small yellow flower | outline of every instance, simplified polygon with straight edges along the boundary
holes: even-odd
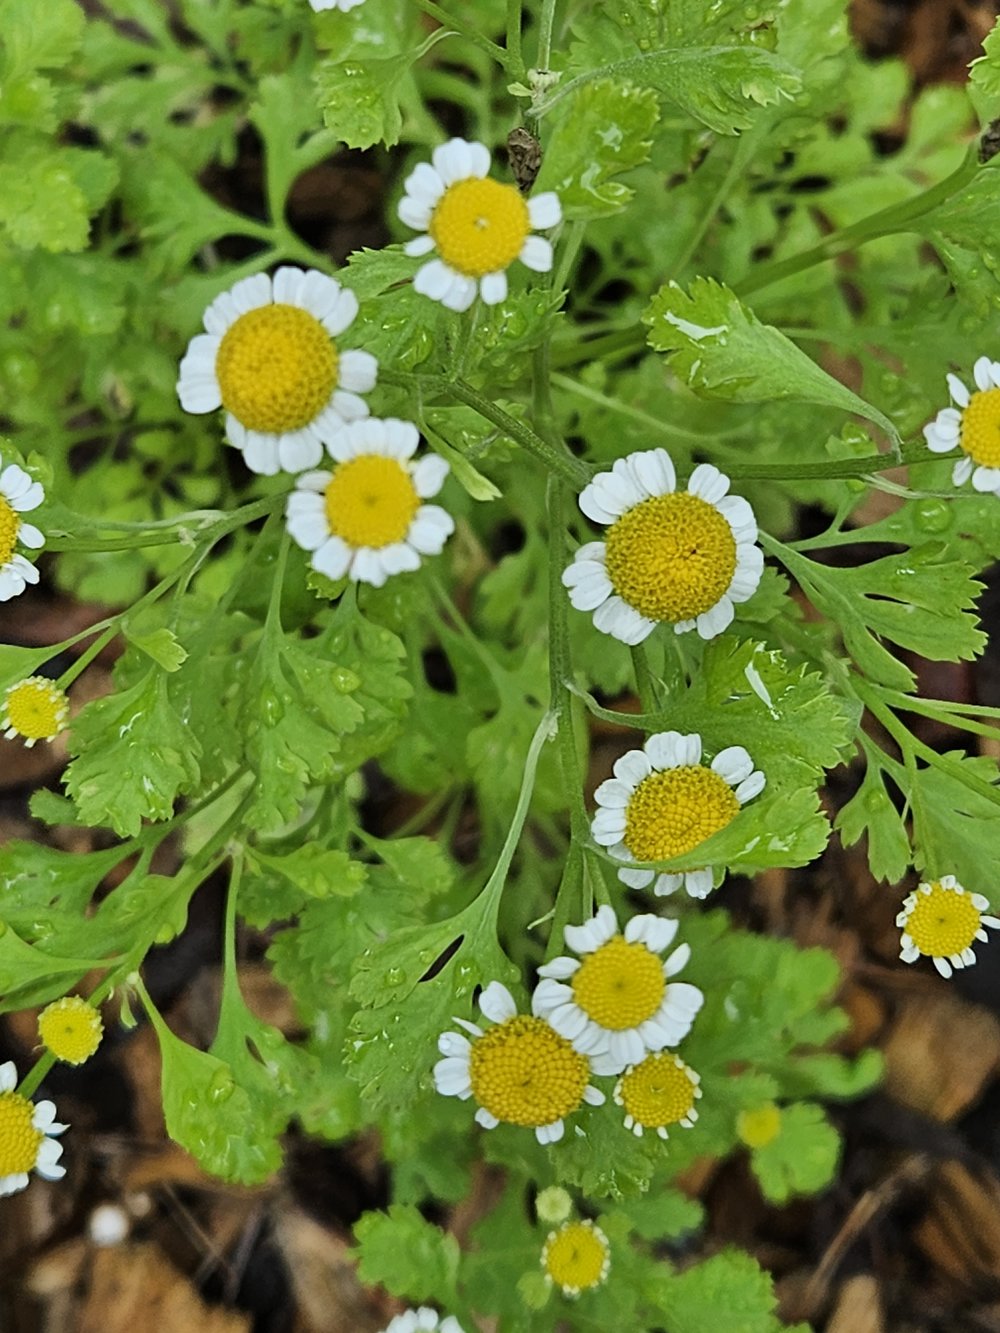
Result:
[[[18,544],[30,550],[36,550],[44,545],[44,535],[37,527],[23,519],[22,514],[34,510],[44,502],[44,492],[40,483],[33,481],[30,475],[15,463],[0,470],[0,602],[7,601],[23,592],[27,584],[37,584],[39,577],[36,567],[17,550]]]
[[[483,1015],[494,1024],[488,1031],[464,1020],[456,1019],[470,1037],[448,1031],[439,1038],[438,1048],[444,1058],[434,1065],[434,1082],[440,1094],[467,1099],[474,1096],[479,1106],[474,1119],[485,1128],[492,1129],[501,1123],[532,1127],[540,1144],[557,1142],[564,1134],[564,1118],[584,1104],[601,1105],[605,1095],[588,1083],[593,1065],[543,1018],[518,1014],[511,994],[496,980],[484,989],[479,1002]]]
[[[702,1096],[699,1075],[671,1052],[649,1054],[641,1063],[628,1068],[614,1089],[614,1102],[625,1109],[625,1126],[641,1137],[645,1129],[653,1130],[663,1139],[668,1139],[668,1126],[677,1125],[690,1129],[698,1118],[695,1101]]]
[[[39,1038],[44,1045],[57,1059],[72,1065],[82,1064],[96,1052],[103,1036],[103,1026],[99,1011],[82,998],[77,996],[67,996],[48,1005],[38,1017]]]
[[[588,518],[607,527],[604,541],[590,542],[579,548],[562,578],[575,609],[592,612],[595,628],[632,646],[644,641],[661,622],[670,625],[676,634],[694,629],[706,641],[723,632],[734,619],[735,605],[747,601],[757,589],[763,570],[763,554],[757,543],[758,527],[750,504],[741,497],[729,495],[729,478],[709,464],[697,465],[683,490],[678,489],[674,465],[665,449],[635,452],[615,461],[610,472],[598,473],[579,495],[579,507]]]
[[[949,979],[954,967],[959,969],[976,963],[973,941],[987,942],[985,927],[1000,929],[1000,918],[985,914],[989,906],[988,900],[980,894],[968,893],[951,874],[936,880],[920,883],[916,891],[907,896],[895,923],[902,929],[900,958],[910,964],[922,956],[931,957],[939,974]]]
[[[590,1220],[568,1222],[548,1236],[540,1258],[546,1281],[559,1287],[566,1296],[574,1297],[601,1284],[606,1280],[610,1267],[610,1246],[605,1233]]]
[[[973,368],[974,390],[971,394],[963,381],[951,373],[946,377],[951,399],[955,405],[941,409],[933,421],[922,430],[931,453],[948,453],[958,446],[964,455],[953,465],[952,484],[958,487],[971,479],[973,490],[1000,495],[1000,363],[984,356],[977,359]]]
[[[767,1102],[752,1109],[741,1111],[737,1117],[736,1128],[737,1135],[741,1142],[751,1149],[762,1149],[772,1142],[779,1134],[781,1127],[781,1110],[774,1102]]]
[[[478,293],[486,305],[501,303],[508,295],[506,270],[516,259],[534,271],[547,272],[552,268],[553,252],[550,241],[532,234],[533,230],[549,230],[562,219],[558,195],[547,191],[526,201],[516,187],[489,178],[490,154],[484,144],[455,138],[433,150],[432,163],[420,163],[405,181],[405,194],[398,207],[399,218],[408,226],[426,233],[406,243],[405,252],[418,257],[437,249],[438,256],[419,269],[414,280],[415,290],[458,312],[469,309]]]
[[[21,735],[27,748],[32,748],[38,740],[52,740],[65,728],[69,707],[67,694],[52,681],[42,676],[33,676],[24,679],[9,687],[5,693],[0,711],[0,730],[9,740]]]
[[[630,750],[614,764],[614,777],[600,784],[595,793],[598,808],[592,824],[592,837],[618,860],[666,861],[690,852],[734,819],[742,806],[762,792],[767,781],[743,746],[730,746],[718,752],[709,764],[703,764],[701,735],[668,731],[648,736],[642,750]],[[711,866],[676,873],[634,869],[620,869],[617,877],[631,888],[652,887],[658,896],[668,895],[683,885],[691,897],[704,898],[712,891],[714,879]]]
[[[55,1104],[47,1100],[34,1103],[17,1092],[17,1074],[13,1061],[0,1065],[0,1197],[17,1192],[27,1186],[31,1169],[47,1180],[56,1180],[65,1176],[65,1168],[57,1163],[63,1149],[54,1136],[61,1135],[68,1126],[55,1122]]]
[[[310,471],[300,475],[286,505],[287,528],[294,542],[311,553],[311,567],[332,580],[347,576],[353,581],[381,586],[393,575],[418,569],[424,556],[440,554],[455,522],[443,507],[423,502],[439,493],[449,470],[447,462],[434,453],[413,461],[420,437],[416,425],[405,420],[368,418],[345,427],[329,440],[326,447],[334,461],[334,469]]]
[[[344,350],[337,340],[353,321],[359,308],[355,294],[319,271],[283,266],[272,277],[261,273],[241,280],[214,300],[204,313],[205,332],[193,338],[181,363],[177,391],[183,410],[197,415],[225,408],[227,440],[242,451],[247,466],[256,473],[299,472],[316,466],[322,457],[323,443],[346,423],[368,415],[368,406],[360,396],[374,388],[378,361],[365,350]]]
[[[649,914],[633,916],[620,934],[615,911],[605,903],[589,922],[563,930],[567,945],[579,955],[579,961],[568,956],[556,957],[539,969],[540,980],[533,996],[533,1009],[595,1062],[595,1072],[613,1074],[640,1060],[646,1052],[677,1044],[686,1036],[703,1002],[703,993],[693,985],[673,980],[690,958],[690,947],[683,943],[665,959],[661,956],[674,940],[679,923]]]

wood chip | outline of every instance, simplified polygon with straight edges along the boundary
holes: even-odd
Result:
[[[159,1333],[249,1333],[252,1319],[246,1314],[207,1305],[187,1278],[169,1263],[155,1246],[148,1244],[129,1244],[95,1251],[91,1285],[81,1312],[77,1333],[135,1333],[139,1330],[154,1330]]]
[[[861,1274],[846,1280],[840,1288],[835,1306],[827,1324],[825,1333],[884,1333],[885,1328],[879,1284],[872,1275]]]
[[[931,994],[911,994],[898,999],[898,1012],[883,1047],[887,1067],[885,1089],[891,1097],[944,1123],[953,1120],[975,1101],[1000,1067],[1000,1024],[990,1011],[966,1002],[942,985]]]

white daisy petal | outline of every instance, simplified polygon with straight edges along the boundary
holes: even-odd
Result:
[[[554,258],[553,248],[551,242],[545,238],[535,235],[529,235],[524,241],[519,256],[521,262],[528,268],[536,272],[547,272],[552,269]]]
[[[547,230],[557,225],[562,220],[562,210],[558,195],[554,192],[548,191],[534,196],[527,201],[529,217],[532,228],[536,230]]]
[[[485,305],[498,305],[507,298],[508,290],[506,271],[483,275],[480,281],[480,295]]]

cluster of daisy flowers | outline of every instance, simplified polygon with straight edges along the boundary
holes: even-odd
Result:
[[[60,1180],[65,1174],[65,1168],[60,1162],[63,1150],[59,1138],[69,1126],[56,1120],[56,1107],[52,1101],[45,1099],[35,1102],[18,1090],[18,1076],[14,1062],[0,1064],[0,1198],[26,1188],[32,1171],[48,1181]],[[38,1017],[39,1040],[54,1059],[73,1065],[80,1065],[96,1051],[104,1031],[98,1010],[80,997],[68,996],[47,1006]]]
[[[542,1145],[560,1141],[567,1118],[586,1104],[603,1105],[607,1095],[591,1082],[593,1077],[618,1076],[611,1096],[622,1109],[625,1127],[640,1137],[647,1129],[665,1139],[673,1126],[690,1127],[698,1119],[695,1104],[701,1094],[699,1077],[671,1051],[688,1035],[705,997],[696,986],[675,979],[690,959],[690,947],[683,943],[664,956],[676,937],[678,922],[648,914],[634,915],[620,932],[614,910],[605,904],[586,924],[566,927],[563,935],[571,954],[555,958],[539,969],[540,980],[531,997],[531,1014],[520,1014],[507,987],[493,980],[482,992],[478,1004],[489,1028],[455,1017],[461,1032],[447,1031],[438,1040],[441,1058],[434,1067],[435,1087],[444,1095],[476,1100],[475,1122],[490,1130],[502,1123],[531,1128]]]
[[[372,418],[365,396],[377,386],[378,363],[371,353],[344,345],[360,308],[355,294],[319,271],[283,266],[272,277],[262,273],[242,280],[213,301],[204,314],[204,332],[193,338],[181,363],[177,389],[182,408],[197,415],[223,410],[226,440],[240,450],[249,469],[263,475],[292,474],[296,480],[286,508],[288,533],[310,556],[311,566],[322,575],[381,586],[389,576],[418,569],[424,556],[439,555],[455,524],[442,507],[424,503],[439,493],[450,468],[437,454],[415,459],[420,434],[412,421]],[[456,138],[434,149],[431,162],[420,163],[407,179],[398,212],[402,221],[421,234],[406,245],[407,254],[432,257],[414,275],[414,289],[456,311],[466,311],[478,296],[488,305],[507,298],[507,269],[517,260],[538,273],[552,268],[552,243],[535,233],[556,226],[562,218],[558,196],[546,192],[526,201],[516,187],[490,178],[491,155],[485,145]],[[352,0],[317,7],[349,9]]]

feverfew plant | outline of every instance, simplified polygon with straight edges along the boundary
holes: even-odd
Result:
[[[110,608],[99,624],[59,644],[0,647],[0,724],[11,743],[45,745],[69,727],[63,791],[34,794],[38,821],[102,830],[86,854],[19,840],[0,848],[0,1001],[5,1011],[39,1009],[44,1054],[28,1072],[0,1067],[0,1193],[74,1170],[73,1137],[35,1095],[54,1059],[79,1064],[101,1041],[103,1000],[122,991],[158,1035],[167,1130],[210,1173],[252,1185],[280,1171],[287,1126],[335,1143],[375,1126],[392,1169],[393,1201],[356,1225],[360,1275],[401,1299],[392,1329],[672,1329],[778,1329],[770,1278],[738,1250],[682,1267],[663,1255],[703,1217],[681,1186],[691,1162],[746,1149],[764,1195],[778,1202],[829,1183],[840,1143],[822,1103],[856,1095],[878,1078],[877,1058],[816,1054],[844,1028],[832,956],[738,929],[711,900],[728,875],[814,862],[832,834],[818,795],[827,771],[855,760],[861,787],[834,819],[844,843],[861,841],[898,919],[902,960],[949,975],[997,925],[1000,807],[995,760],[933,749],[910,729],[914,716],[993,735],[998,711],[919,696],[911,655],[954,663],[981,653],[976,574],[1000,555],[1000,193],[991,127],[1000,112],[1000,29],[962,89],[911,90],[899,64],[868,65],[849,39],[845,0],[485,0],[474,5],[432,0],[125,0],[89,18],[73,0],[0,0],[0,385],[8,438],[0,446],[0,595],[9,639],[38,581]],[[173,1033],[143,985],[144,959],[183,930],[192,895],[227,876],[219,1030],[207,1051]],[[336,261],[293,228],[292,186],[341,147],[380,150],[388,244]],[[241,920],[294,1000],[306,1037],[291,1041],[246,1008],[235,961]],[[464,1198],[478,1160],[502,1168],[503,1193],[464,1246],[428,1217]],[[247,144],[261,157],[260,197],[239,212],[220,185]],[[112,693],[82,704],[73,685],[107,645],[119,645]],[[589,720],[614,728],[620,750],[587,793]],[[371,821],[374,783],[390,781],[413,813],[390,830]],[[827,515],[817,536],[795,536],[800,505]],[[151,869],[168,838],[184,855],[173,876]],[[903,146],[886,153],[876,132],[906,120]],[[893,497],[887,516],[865,522],[873,488]],[[852,366],[851,387],[829,373],[830,351]]]

